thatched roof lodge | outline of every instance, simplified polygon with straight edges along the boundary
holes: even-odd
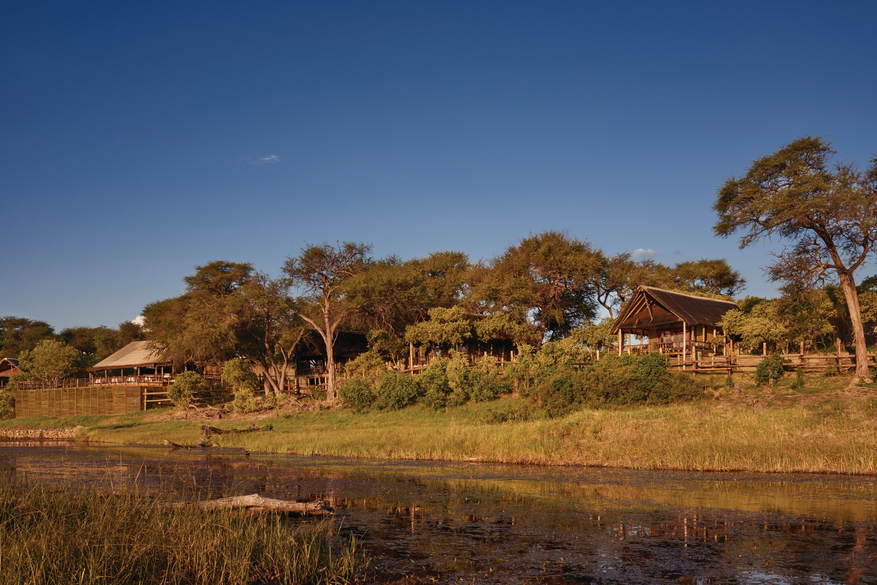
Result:
[[[717,335],[721,335],[721,329],[718,324],[727,311],[738,308],[735,302],[692,295],[641,285],[620,313],[611,332],[618,335],[618,354],[624,351],[637,353],[658,352],[676,356],[695,355],[697,351],[710,356],[716,348],[713,342]],[[624,345],[624,335],[640,337],[639,345]]]

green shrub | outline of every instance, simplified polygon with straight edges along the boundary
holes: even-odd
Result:
[[[840,375],[840,370],[836,364],[831,364],[824,370],[824,376],[829,377],[834,377]]]
[[[485,402],[498,399],[503,394],[512,393],[512,387],[504,380],[500,377],[496,371],[486,372],[479,370],[469,370],[467,378],[469,393],[469,397],[476,402]]]
[[[383,374],[387,372],[387,367],[385,359],[375,351],[370,350],[361,354],[343,366],[342,370],[345,377],[352,378],[356,378],[371,383]]]
[[[654,353],[640,357],[631,355],[611,356],[585,369],[581,375],[583,390],[583,403],[595,405],[666,404],[671,402],[688,401],[703,396],[706,386],[703,380],[693,378],[686,373],[674,372],[669,369],[669,357],[663,354]]]
[[[192,371],[188,371],[176,375],[174,383],[168,387],[168,397],[175,406],[182,407],[186,407],[207,392],[208,387],[205,381],[197,372]]]
[[[226,361],[223,366],[222,375],[222,381],[234,391],[234,399],[232,405],[235,411],[242,413],[248,413],[256,410],[257,404],[256,391],[259,386],[259,379],[252,370],[252,366],[248,360],[238,358]]]
[[[339,390],[339,399],[346,405],[350,407],[356,412],[363,412],[369,410],[375,402],[376,397],[375,393],[369,385],[363,380],[356,378],[351,378],[344,383]]]
[[[774,354],[764,359],[756,366],[755,377],[756,384],[761,385],[769,382],[772,386],[784,375],[783,364],[783,359],[781,355],[777,354]]]
[[[579,376],[569,371],[557,375],[540,383],[537,387],[534,395],[539,406],[552,418],[563,416],[576,409],[576,407],[582,405],[585,399],[584,387]]]
[[[14,407],[15,403],[14,394],[7,389],[1,392],[0,393],[0,419],[13,418],[15,414]]]
[[[417,380],[412,376],[398,372],[389,372],[379,379],[376,390],[377,397],[374,406],[381,410],[398,410],[416,402],[420,394],[420,389]]]
[[[470,397],[470,375],[471,371],[465,356],[455,351],[451,351],[450,357],[446,363],[446,372],[449,385],[453,391],[447,398],[447,406],[459,406],[469,401]]]
[[[449,400],[453,394],[453,390],[449,383],[446,368],[448,360],[445,358],[437,358],[423,368],[417,380],[420,387],[420,393],[422,396],[421,402],[427,406],[435,410],[440,410],[448,406]]]
[[[232,403],[232,408],[237,412],[246,414],[254,411],[257,409],[258,399],[255,394],[251,389],[246,388],[235,391]]]
[[[536,368],[536,364],[535,351],[533,346],[525,344],[517,344],[518,352],[514,362],[505,365],[504,373],[507,381],[513,385],[521,397],[528,397],[532,391],[535,383],[534,369]]]

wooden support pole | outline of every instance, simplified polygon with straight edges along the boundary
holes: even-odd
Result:
[[[687,347],[687,324],[683,320],[683,327],[682,340],[683,344],[682,351],[682,370],[686,369]]]

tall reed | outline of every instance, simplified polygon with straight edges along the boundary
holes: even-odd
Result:
[[[129,493],[108,495],[74,488],[59,490],[44,486],[23,485],[7,479],[0,481],[0,584],[93,583],[206,584],[345,583],[354,576],[359,559],[353,539],[335,538],[329,521],[296,523],[275,515],[254,516],[235,510],[207,511],[196,508],[175,509],[141,495]]]

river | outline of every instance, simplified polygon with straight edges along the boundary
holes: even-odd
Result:
[[[62,485],[90,485],[102,490],[138,489],[181,499],[208,498],[251,493],[283,499],[327,499],[337,511],[333,521],[341,532],[355,534],[372,562],[363,580],[390,583],[725,583],[790,584],[877,583],[877,478],[830,475],[666,472],[584,468],[554,468],[508,465],[365,460],[250,454],[231,449],[177,450],[155,447],[97,447],[58,443],[4,442],[0,444],[0,472],[25,480]]]

